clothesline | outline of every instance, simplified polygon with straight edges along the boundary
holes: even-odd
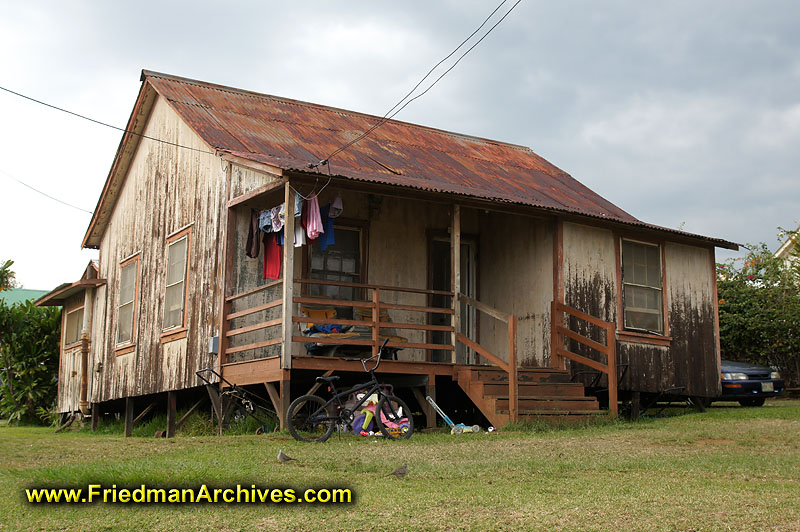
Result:
[[[284,229],[287,206],[284,202],[279,206],[259,211],[252,208],[246,247],[246,255],[251,258],[258,258],[262,240],[264,245],[264,258],[263,279],[276,279],[280,277],[281,265],[281,256],[280,247],[285,245],[285,233]],[[291,215],[296,219],[293,240],[294,247],[300,247],[306,244],[319,242],[322,251],[335,244],[333,220],[343,213],[343,204],[341,196],[337,195],[333,201],[320,209],[318,198],[319,192],[308,199],[297,193]],[[263,233],[260,239],[258,233]]]
[[[328,185],[329,185],[331,181],[331,177],[329,174],[327,182],[323,186],[318,192],[314,192],[318,183],[318,178],[314,185],[314,188],[312,188],[312,192],[307,196],[305,196],[299,192],[296,188],[291,185],[289,185],[292,190],[299,196],[305,200],[309,200],[323,192]]]

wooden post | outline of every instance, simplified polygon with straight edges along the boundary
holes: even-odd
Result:
[[[125,412],[124,431],[125,437],[130,437],[132,433],[134,414],[134,399],[131,397],[126,397],[125,402]]]
[[[607,358],[608,374],[609,400],[609,412],[612,417],[617,417],[618,413],[618,373],[616,349],[616,324],[610,322],[606,327]]]
[[[563,358],[556,353],[557,348],[563,348],[563,338],[556,328],[559,326],[563,326],[564,320],[564,313],[557,308],[557,301],[551,301],[551,342],[550,365],[551,369],[565,369],[565,362]]]
[[[91,409],[91,431],[96,432],[99,426],[100,416],[99,407],[99,403],[93,403]]]
[[[437,414],[432,406],[426,400],[425,403],[428,409],[426,412],[426,420],[427,428],[435,428],[437,420],[436,419]],[[431,397],[436,402],[436,374],[430,374],[425,389],[426,395]]]
[[[283,259],[283,301],[282,316],[283,320],[282,327],[283,348],[282,355],[282,369],[292,369],[292,344],[294,275],[294,236],[295,226],[294,209],[295,193],[288,181],[285,185],[285,209]],[[281,429],[284,422],[282,418]]]
[[[167,420],[166,437],[170,438],[175,436],[176,428],[176,404],[177,392],[173,391],[167,391]]]
[[[641,412],[641,393],[638,391],[632,391],[631,394],[631,410],[630,417],[632,421],[636,421],[640,418]]]
[[[451,362],[455,364],[457,361],[457,335],[460,331],[461,327],[461,304],[458,296],[460,292],[461,286],[460,257],[461,259],[461,226],[460,205],[454,203],[453,208],[453,215],[451,229],[451,289],[453,293],[451,300],[451,307],[454,312],[451,319],[453,330],[451,342],[453,349],[451,357]]]
[[[509,405],[510,421],[515,423],[518,419],[518,384],[516,346],[517,320],[515,315],[511,314],[508,318],[508,353],[509,375]]]
[[[90,414],[90,406],[88,400],[89,374],[89,353],[91,341],[91,327],[93,304],[93,288],[86,288],[84,295],[84,310],[82,328],[80,339],[81,343],[81,371],[79,403],[79,408],[83,416]]]
[[[217,372],[222,376],[222,366],[226,361],[226,352],[228,341],[226,334],[229,330],[230,324],[226,317],[231,311],[232,307],[231,303],[227,301],[227,297],[232,294],[233,275],[232,277],[234,253],[236,246],[237,216],[235,208],[227,207],[224,211],[224,222],[225,231],[221,238],[223,245],[221,261],[222,268],[221,277],[221,299],[219,307],[219,319],[218,323],[219,339],[219,345],[217,361]],[[226,197],[226,205],[230,195],[231,187],[232,163],[228,162],[226,177],[227,186],[225,191]]]
[[[377,288],[373,288],[372,315],[372,355],[374,356],[378,353],[378,349],[380,344],[380,337],[379,333],[380,329],[379,325],[380,323],[380,290]]]
[[[280,382],[279,388],[280,392],[280,407],[278,411],[280,427],[280,430],[285,430],[286,428],[288,409],[291,400],[290,391],[289,371],[284,372],[284,376]]]

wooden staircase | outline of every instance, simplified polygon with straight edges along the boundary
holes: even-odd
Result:
[[[566,370],[546,368],[519,368],[517,371],[519,415],[519,421],[533,419],[556,420],[560,422],[584,421],[588,416],[606,415],[608,411],[600,410],[596,397],[586,397],[583,383],[570,382],[570,374]],[[509,373],[500,368],[491,366],[463,366],[457,373],[458,384],[490,422],[497,427],[502,427],[510,421],[509,402]]]

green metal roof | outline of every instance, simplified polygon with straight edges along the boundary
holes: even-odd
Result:
[[[21,289],[10,289],[5,291],[0,292],[0,299],[5,300],[5,303],[10,306],[16,303],[21,303],[28,300],[36,300],[49,292],[45,290]]]

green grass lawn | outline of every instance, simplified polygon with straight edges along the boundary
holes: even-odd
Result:
[[[613,531],[800,530],[800,401],[771,401],[761,408],[715,406],[707,412],[573,429],[453,436],[446,434],[418,434],[403,443],[334,436],[325,444],[302,444],[281,433],[268,436],[178,437],[170,440],[74,432],[54,434],[52,429],[0,427],[0,530],[212,530],[216,531],[287,530],[363,531],[384,530],[609,530]],[[239,484],[298,488],[334,486],[350,487],[356,495],[354,504],[330,506],[301,504],[289,505],[30,505],[22,499],[26,487],[45,485],[85,486],[91,483],[126,485],[195,486],[204,483],[221,487]],[[384,476],[402,463],[409,463],[405,480]],[[298,461],[280,465],[275,458],[280,448]]]

